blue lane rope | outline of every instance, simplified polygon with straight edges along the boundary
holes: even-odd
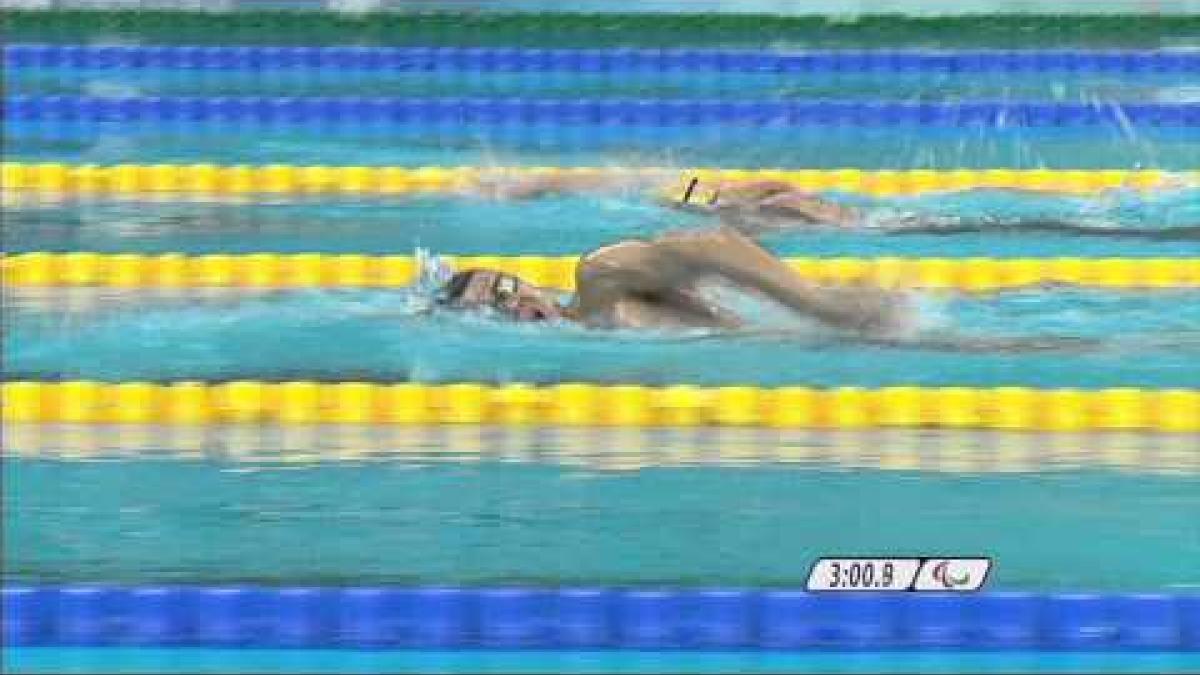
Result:
[[[1200,595],[1052,593],[911,594],[811,593],[789,590],[552,588],[221,587],[11,586],[3,588],[3,637],[5,646],[175,646],[340,648],[735,649],[959,649],[1200,651]]]
[[[1112,103],[1080,104],[984,102],[936,103],[810,101],[636,100],[441,99],[330,97],[299,98],[279,97],[147,97],[15,96],[4,99],[5,121],[62,123],[95,122],[138,123],[253,123],[261,125],[286,125],[320,123],[326,125],[398,125],[431,123],[528,125],[547,124],[684,126],[731,124],[755,126],[830,126],[1037,127],[1117,126],[1200,127],[1200,104],[1116,104]]]
[[[1151,51],[973,51],[940,52],[898,51],[826,51],[791,53],[739,50],[655,50],[651,49],[581,50],[552,49],[215,46],[106,46],[20,44],[4,47],[4,67],[14,69],[59,68],[102,69],[135,69],[158,68],[215,70],[344,69],[375,71],[423,71],[430,70],[512,72],[568,71],[573,72],[636,71],[771,73],[844,72],[934,72],[955,73],[1007,72],[1200,73],[1200,53]]]

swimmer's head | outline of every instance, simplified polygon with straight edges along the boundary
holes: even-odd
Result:
[[[465,309],[491,308],[513,319],[521,321],[542,321],[560,318],[563,313],[553,294],[513,275],[491,269],[475,268],[456,273],[438,292],[437,301],[439,305]]]
[[[695,176],[684,176],[680,183],[667,189],[661,193],[660,198],[669,205],[686,210],[710,210],[719,206],[720,186],[717,181],[705,179]]]

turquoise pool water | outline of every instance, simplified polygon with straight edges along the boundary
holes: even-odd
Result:
[[[1022,437],[1025,470],[1002,474],[973,464],[954,471],[871,469],[872,459],[904,446],[926,456],[988,455],[990,442],[933,434],[776,440],[707,429],[668,440],[651,434],[499,437],[491,430],[451,430],[418,444],[402,437],[320,429],[282,438],[305,451],[283,453],[260,428],[232,429],[185,453],[154,442],[161,430],[94,427],[62,432],[98,452],[43,452],[12,427],[3,464],[4,579],[34,582],[344,584],[397,583],[801,586],[814,557],[842,553],[990,555],[995,559],[994,588],[1191,591],[1200,586],[1200,482],[1194,470],[1150,471],[1155,453],[1194,457],[1194,438]],[[428,294],[418,290],[321,290],[245,295],[5,291],[4,377],[46,380],[322,380],[755,384],[1195,387],[1200,377],[1200,294],[1179,290],[1121,292],[1045,286],[982,296],[922,293],[920,339],[888,347],[859,342],[766,312],[757,329],[740,335],[592,333],[566,326],[516,326],[493,319],[424,311]],[[1197,168],[1200,140],[1191,128],[812,128],[420,125],[407,128],[279,129],[240,124],[199,127],[110,123],[51,127],[5,120],[7,161],[260,163],[400,165],[568,165],[772,168]],[[709,224],[631,193],[506,203],[451,196],[273,201],[262,204],[92,202],[5,206],[4,251],[190,252],[312,252],[570,255],[617,239]],[[1194,83],[1178,76],[838,76],[786,81],[774,76],[676,77],[369,75],[251,77],[197,73],[62,71],[17,74],[7,80],[9,94],[390,96],[744,98],[929,101],[1196,102]],[[764,244],[785,256],[1200,256],[1200,191],[1193,187],[1142,195],[1121,191],[1088,199],[991,191],[873,200],[847,194],[830,197],[865,207],[876,225],[898,215],[921,214],[953,228],[936,230],[799,231],[767,235]],[[38,649],[5,651],[5,670],[371,671],[598,672],[990,671],[1109,672],[1197,669],[1196,658],[1182,655],[489,653]],[[1006,338],[1034,340],[1025,351],[949,349],[944,342]],[[104,452],[142,434],[137,451]],[[790,462],[780,457],[799,452],[817,460]],[[1126,463],[1095,464],[1108,451]]]
[[[5,249],[11,251],[179,252],[192,254],[253,252],[410,253],[418,246],[440,253],[503,255],[575,255],[626,237],[648,237],[672,229],[714,226],[715,220],[660,206],[651,195],[654,185],[643,190],[587,196],[558,196],[518,202],[494,201],[472,196],[434,195],[408,198],[266,198],[259,204],[225,204],[193,198],[164,202],[96,200],[32,203],[5,208]],[[943,256],[947,257],[1096,256],[1166,257],[1200,255],[1200,189],[1183,187],[1152,193],[1117,191],[1087,198],[993,190],[872,199],[859,195],[829,193],[830,199],[863,209],[863,227],[850,229],[797,228],[763,234],[762,243],[783,256]],[[904,218],[926,219],[926,225],[904,225]]]
[[[1200,156],[1200,141],[1192,128],[1022,128],[852,127],[651,127],[543,125],[486,127],[460,124],[422,125],[411,128],[377,129],[345,126],[302,135],[298,129],[231,124],[199,127],[102,123],[72,130],[5,121],[7,150],[11,159],[75,162],[200,162],[401,165],[536,165],[719,166],[723,167],[908,169],[913,168],[1087,168],[1138,167],[1193,171]]]
[[[1006,474],[860,470],[769,462],[753,463],[754,447],[742,448],[745,466],[668,466],[602,473],[583,464],[588,456],[618,455],[637,439],[580,437],[578,444],[529,440],[523,458],[506,460],[497,440],[456,438],[450,433],[430,452],[444,459],[431,463],[415,454],[372,445],[369,458],[239,460],[234,442],[211,459],[117,457],[107,462],[9,457],[4,464],[5,575],[13,580],[196,583],[243,582],[371,585],[375,583],[801,586],[815,557],[841,552],[989,555],[996,559],[990,589],[1185,590],[1200,586],[1195,561],[1200,554],[1195,515],[1200,512],[1200,477],[1184,474],[1151,474],[1082,469]],[[640,453],[651,462],[665,446],[650,439]],[[554,460],[580,452],[580,466],[554,466]],[[676,443],[704,452],[704,439]],[[726,439],[725,453],[735,453],[737,438]],[[956,452],[952,436],[943,451]]]
[[[570,325],[521,325],[482,316],[429,310],[429,298],[418,293],[384,290],[314,290],[205,301],[187,295],[171,300],[117,296],[71,313],[38,307],[8,312],[3,340],[7,377],[28,379],[177,380],[229,380],[418,381],[671,383],[842,386],[928,385],[1082,387],[1193,387],[1200,354],[1200,295],[1193,291],[1164,291],[1151,294],[1049,289],[1011,292],[979,298],[924,295],[918,313],[927,327],[901,344],[875,345],[793,319],[776,310],[777,324],[759,317],[760,326],[735,334],[701,331],[681,333],[597,332]],[[69,294],[59,294],[59,306],[72,302]]]
[[[1073,471],[1050,475],[946,476],[851,470],[824,472],[805,466],[643,468],[641,473],[611,476],[529,464],[477,463],[498,455],[447,440],[441,454],[472,459],[467,467],[413,465],[374,444],[383,466],[317,462],[290,470],[223,463],[129,458],[94,464],[23,457],[6,461],[8,574],[30,579],[366,581],[376,580],[798,583],[810,556],[836,550],[936,550],[992,553],[1002,560],[997,583],[1010,587],[1173,588],[1194,585],[1196,486],[1193,477]],[[1046,287],[983,295],[919,294],[922,331],[913,343],[885,346],[861,343],[763,310],[761,326],[741,335],[594,333],[567,326],[518,326],[491,319],[427,311],[428,294],[410,290],[319,290],[246,295],[57,292],[7,294],[3,343],[8,378],[166,381],[196,379],[546,382],[564,381],[841,386],[966,385],[1195,387],[1200,353],[1200,298],[1191,290],[1125,292]],[[1183,132],[1103,129],[630,129],[510,128],[304,134],[226,129],[220,134],[109,125],[49,139],[17,124],[9,156],[20,160],[270,162],[420,165],[477,164],[799,166],[1151,166],[1193,169],[1200,146]],[[701,217],[666,209],[637,192],[498,203],[468,196],[299,200],[277,199],[254,205],[195,201],[46,203],[5,208],[8,251],[409,253],[576,254],[621,238],[711,224]],[[763,243],[783,256],[1200,256],[1200,190],[1184,187],[1146,195],[1123,191],[1087,198],[988,191],[882,199],[833,194],[829,197],[866,208],[869,228],[849,231],[810,230],[768,234]],[[946,343],[1008,338],[1030,341],[1022,351],[948,349]],[[878,225],[914,213],[951,228],[912,231]],[[924,514],[893,530],[873,518],[897,504]],[[526,458],[561,454],[562,447],[531,441]],[[199,90],[215,81],[192,75],[171,82]],[[1059,440],[1093,457],[1087,437]],[[620,444],[600,444],[592,454],[622,454]],[[210,547],[188,546],[200,531]]]
[[[972,385],[1193,387],[1200,342],[1200,303],[1192,290],[1112,291],[1045,287],[976,296],[928,292],[916,294],[918,334],[902,345],[875,346],[815,327],[747,297],[736,301],[759,320],[741,336],[708,333],[656,334],[587,331],[569,326],[519,326],[482,317],[430,310],[428,292],[397,290],[314,290],[204,299],[202,292],[164,299],[150,293],[60,294],[39,298],[9,292],[4,339],[7,376],[38,379],[267,379],[547,382],[565,381],[779,385],[800,382],[823,386]],[[569,255],[627,237],[647,237],[672,229],[711,226],[711,220],[660,206],[639,191],[623,194],[559,197],[523,202],[497,202],[469,196],[432,196],[401,200],[274,200],[262,205],[104,201],[12,207],[7,210],[6,245],[10,251],[89,251],[198,254],[264,251],[410,253],[418,246],[441,253]],[[1089,198],[986,191],[886,199],[834,194],[829,197],[864,208],[866,229],[798,230],[767,234],[762,242],[780,255],[1023,256],[1200,256],[1200,191],[1186,188],[1145,195],[1121,191]],[[914,229],[886,225],[907,215],[927,218],[935,224]],[[1015,348],[976,346],[980,340],[1023,340]]]
[[[664,673],[793,673],[800,672],[881,673],[921,672],[926,673],[990,672],[1099,673],[1187,672],[1200,667],[1200,658],[1185,654],[1007,654],[985,653],[927,654],[876,652],[841,654],[622,652],[358,652],[301,650],[91,649],[31,648],[6,651],[5,662],[12,672],[92,672],[98,668],[117,673],[191,672],[196,673],[268,673],[298,671],[317,673],[436,672],[505,673]]]

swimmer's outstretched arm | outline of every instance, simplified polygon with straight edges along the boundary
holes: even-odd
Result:
[[[491,176],[481,176],[470,189],[477,194],[496,199],[508,199],[515,200],[534,199],[558,194],[623,190],[642,186],[648,179],[633,172],[596,171],[592,172],[556,172],[543,175],[531,175],[505,176],[502,172]]]
[[[865,216],[857,209],[836,204],[818,198],[798,197],[783,195],[787,201],[771,199],[749,208],[734,207],[718,208],[713,211],[723,225],[752,238],[757,238],[768,234],[811,230],[815,228],[850,228],[863,222]]]
[[[799,276],[786,264],[736,230],[724,227],[715,230],[671,233],[650,242],[629,243],[602,249],[584,259],[577,273],[578,302],[582,313],[599,312],[628,296],[657,296],[693,287],[704,278],[721,277],[750,290],[757,291],[789,307],[835,326],[876,334],[896,334],[906,327],[909,308],[905,295],[862,284],[831,287],[817,286]]]
[[[719,215],[724,223],[750,236],[808,228],[814,225],[840,227],[867,226],[873,229],[898,233],[921,233],[950,234],[987,228],[1066,232],[1107,236],[1140,236],[1128,228],[1117,229],[1048,219],[1037,219],[1007,223],[984,218],[975,222],[933,214],[908,213],[869,218],[864,211],[828,200],[816,194],[800,190],[782,180],[721,183],[721,191],[732,196],[728,207],[711,209]],[[1122,192],[1139,189],[1130,177],[1122,184],[1090,195],[1053,186],[1041,187],[987,187],[969,188],[958,192],[965,193],[981,191],[1006,193],[1015,197],[1041,195],[1053,195],[1077,198],[1102,198]],[[1178,189],[1193,187],[1197,184],[1181,176],[1168,174],[1162,177],[1155,189]],[[1163,232],[1162,228],[1153,228],[1147,235],[1153,238],[1180,238],[1177,231]]]

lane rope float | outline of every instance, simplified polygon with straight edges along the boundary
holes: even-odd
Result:
[[[721,100],[472,98],[466,99],[359,97],[112,97],[18,95],[5,97],[5,126],[35,125],[41,129],[78,130],[80,126],[149,124],[192,128],[223,129],[231,125],[260,128],[309,126],[315,130],[408,128],[429,125],[625,127],[690,127],[710,125],[761,127],[904,127],[1012,129],[1022,127],[1056,128],[1137,127],[1187,128],[1200,126],[1200,103],[1058,103],[980,102],[938,103],[832,101],[725,101]]]
[[[47,585],[6,584],[2,590],[4,631],[12,646],[158,646],[356,648],[628,649],[789,650],[838,649],[997,649],[1073,651],[1107,650],[1187,653],[1200,648],[1200,633],[1193,621],[1200,616],[1200,596],[1182,594],[981,592],[977,593],[812,593],[788,588],[695,588],[375,586],[328,587],[204,586],[83,584]]]
[[[410,285],[416,278],[419,262],[412,256],[375,256],[352,254],[235,254],[225,255],[54,253],[32,253],[0,255],[0,269],[5,287],[102,287],[136,289],[241,288],[250,289],[337,287],[400,287]],[[837,257],[833,258],[790,258],[786,260],[799,275],[815,282],[829,284],[867,282],[890,288],[908,287],[983,292],[1045,284],[1064,284],[1122,289],[1200,288],[1200,258],[959,258]],[[443,256],[455,269],[490,268],[516,275],[538,285],[573,290],[578,256]]]
[[[637,167],[633,168],[577,167],[433,167],[294,165],[133,164],[111,165],[7,162],[0,165],[0,182],[6,191],[78,195],[132,194],[199,195],[251,194],[405,194],[413,192],[456,192],[499,182],[555,177],[643,179],[654,188],[685,175],[707,180],[781,180],[810,191],[839,191],[877,196],[908,195],[977,189],[1006,189],[1087,194],[1116,189],[1152,190],[1159,188],[1200,186],[1200,171],[1172,172],[1153,170],[1053,170],[1049,169],[911,170],[812,169],[804,170]]]
[[[164,46],[100,45],[11,44],[3,48],[4,66],[12,72],[43,69],[135,70],[150,69],[178,69],[214,71],[339,70],[414,72],[445,71],[451,72],[694,73],[792,74],[915,73],[1058,73],[1069,75],[1096,73],[1118,73],[1144,75],[1175,73],[1200,73],[1200,53],[1160,51],[1086,51],[1078,50],[1018,51],[1008,50],[939,52],[882,50],[781,52],[745,50],[679,49],[593,49],[328,47],[169,45]]]
[[[987,429],[1067,432],[1112,430],[1194,433],[1200,430],[1200,389],[1069,389],[934,387],[839,388],[728,386],[723,387],[615,385],[568,383],[553,385],[457,383],[453,384],[399,384],[235,381],[220,384],[76,381],[64,382],[11,381],[3,383],[3,420],[7,423],[105,423],[195,425],[230,423],[432,425],[483,424],[526,426],[692,427],[701,426],[842,429],[893,428]]]

